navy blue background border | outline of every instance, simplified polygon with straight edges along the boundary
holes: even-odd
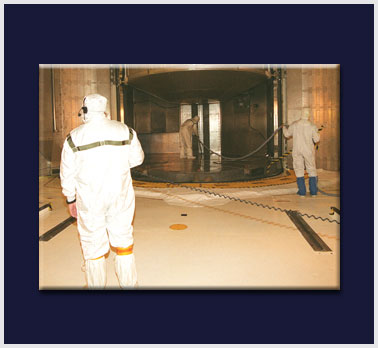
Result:
[[[4,5],[5,9],[5,168],[5,231],[4,235],[5,263],[4,275],[5,293],[5,343],[297,343],[373,343],[373,337],[373,25],[373,5],[114,5]],[[158,291],[114,292],[38,291],[38,240],[35,235],[38,225],[38,64],[49,63],[81,64],[122,63],[235,63],[341,64],[341,209],[343,220],[341,231],[341,291]]]

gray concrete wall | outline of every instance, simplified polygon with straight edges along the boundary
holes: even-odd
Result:
[[[340,71],[339,66],[331,65],[314,65],[310,66],[302,65],[295,68],[288,67],[287,72],[287,111],[289,124],[299,118],[303,108],[309,108],[311,111],[311,120],[320,128],[323,124],[325,127],[320,133],[321,138],[319,148],[316,152],[316,158],[317,168],[327,170],[336,171],[340,171]],[[292,149],[292,140],[288,140],[288,149]],[[290,168],[292,168],[292,162],[289,157],[288,163]]]

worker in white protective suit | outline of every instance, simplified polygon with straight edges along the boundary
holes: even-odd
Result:
[[[128,288],[137,286],[137,277],[133,247],[133,221],[135,209],[135,196],[130,172],[130,168],[140,165],[144,159],[144,153],[135,131],[122,123],[111,119],[106,112],[107,99],[99,94],[91,94],[84,98],[81,115],[84,124],[71,131],[64,143],[61,158],[60,174],[63,193],[66,196],[70,214],[77,219],[78,230],[85,262],[85,270],[87,282],[89,289],[103,289],[106,284],[106,266],[105,255],[110,250],[109,243],[116,249],[115,268],[121,288]]]
[[[181,124],[180,129],[179,135],[180,141],[180,158],[196,159],[194,155],[193,157],[192,142],[192,135],[194,135],[198,136],[198,128],[199,116],[194,116],[192,119],[188,119]]]
[[[305,108],[300,119],[295,121],[288,127],[283,129],[283,133],[286,138],[293,136],[293,149],[292,153],[294,170],[297,178],[298,194],[303,197],[306,195],[306,189],[304,177],[305,168],[309,176],[309,186],[311,196],[317,196],[317,173],[315,159],[315,149],[314,145],[319,142],[320,138],[317,126],[309,121],[310,112]]]

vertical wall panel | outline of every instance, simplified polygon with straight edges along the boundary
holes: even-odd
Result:
[[[153,103],[150,103],[151,111],[151,132],[156,133],[165,133],[166,131],[166,119],[165,108],[163,108]]]
[[[71,72],[71,82],[70,80],[71,86],[71,110],[72,128],[76,128],[77,127],[82,123],[80,123],[80,119],[78,116],[78,109],[77,107],[79,103],[79,74],[78,69],[72,69]]]
[[[230,101],[221,102],[222,125],[221,130],[221,143],[222,153],[226,156],[231,156],[233,153],[232,143],[233,141],[232,136],[233,138],[234,121],[234,117],[232,105],[232,100]]]
[[[49,175],[51,171],[52,145],[53,143],[53,119],[52,86],[52,73],[50,68],[47,67],[39,70],[39,144],[39,171],[40,175]]]
[[[179,107],[175,108],[174,108],[171,107],[166,109],[166,132],[179,132],[179,125],[180,127],[179,120],[180,117],[179,113],[180,111]]]
[[[82,98],[86,95],[92,93],[100,93],[110,100],[110,78],[109,69],[103,69],[99,71],[94,67],[88,66],[75,68],[75,66],[53,65],[54,77],[55,105],[56,132],[52,132],[52,127],[44,127],[51,128],[48,135],[42,133],[42,138],[48,136],[51,140],[51,160],[53,168],[58,168],[60,163],[60,157],[63,143],[68,133],[73,129],[80,125],[81,121],[77,115],[79,110],[82,105]],[[41,95],[44,101],[51,100],[51,81],[48,87],[42,73],[40,80],[40,86],[43,90]],[[48,120],[44,107],[40,107],[40,117]]]
[[[47,68],[39,69],[39,78],[40,82],[39,87],[39,137],[41,141],[48,140],[52,140],[53,119],[52,110],[52,101],[51,80],[52,76],[51,69]]]
[[[319,148],[316,152],[316,159],[317,167],[323,169],[337,171],[340,169],[339,157],[340,147],[340,139],[339,92],[340,88],[339,81],[339,67],[323,65],[318,65],[310,67],[304,66],[294,69],[288,68],[287,73],[287,94],[288,116],[288,124],[301,117],[302,108],[309,107],[311,111],[311,119],[319,128],[322,125],[326,126],[320,133],[321,138]],[[289,149],[292,148],[292,140],[288,144]],[[291,166],[290,162],[288,161],[289,166]]]
[[[210,104],[209,106],[210,122],[210,148],[217,153],[221,153],[221,121],[220,106],[219,102],[214,104]],[[216,158],[219,158],[215,156],[217,155],[212,155]]]
[[[210,145],[210,115],[209,104],[204,102],[203,107],[203,138],[203,142],[206,147],[204,149],[204,159],[207,160],[210,158],[210,151],[207,149],[211,148]]]
[[[125,122],[129,127],[134,128],[135,128],[134,114],[134,91],[132,87],[128,86],[124,86],[124,95],[125,115]]]
[[[77,104],[75,105],[77,109],[77,114],[79,113],[81,106],[82,108],[83,99],[85,96],[85,90],[83,80],[84,82],[84,70],[83,68],[79,68],[77,69],[78,79],[77,94],[77,98],[76,100]],[[80,121],[79,117],[78,116],[78,121]]]
[[[251,90],[248,94],[242,95],[221,103],[222,123],[222,136],[221,140],[222,154],[232,157],[239,157],[252,151],[262,144],[267,137],[267,123],[267,83],[262,83]],[[266,146],[256,154],[263,155],[267,150]]]
[[[70,83],[71,73],[71,69],[62,69],[61,72],[61,77],[62,99],[63,121],[63,134],[67,134],[74,128],[72,124],[71,109],[71,87]]]
[[[179,152],[178,139],[178,135],[180,123],[180,108],[178,104],[177,107],[153,96],[136,89],[134,89],[133,91],[134,97],[133,101],[129,96],[129,103],[133,102],[133,114],[134,124],[145,153],[156,153],[167,152],[174,153]]]

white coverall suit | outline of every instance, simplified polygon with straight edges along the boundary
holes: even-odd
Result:
[[[69,204],[76,199],[78,229],[85,262],[86,275],[89,288],[104,288],[106,283],[106,265],[104,256],[109,250],[109,243],[117,249],[115,267],[121,288],[136,287],[137,277],[134,256],[132,252],[133,246],[133,221],[135,209],[135,196],[130,172],[130,168],[140,165],[144,159],[144,154],[136,133],[121,122],[110,120],[104,115],[107,99],[97,94],[86,96],[83,104],[88,108],[83,120],[84,124],[73,130],[64,142],[61,159],[60,175],[63,192]]]
[[[183,158],[194,159],[192,147],[192,136],[193,134],[198,136],[198,129],[197,125],[199,120],[199,116],[195,116],[194,118],[184,121],[180,128],[179,136],[180,140],[180,158]]]
[[[308,120],[309,116],[309,112],[306,110],[300,120],[295,121],[287,128],[283,127],[283,133],[285,137],[293,137],[293,149],[292,153],[294,170],[297,178],[301,178],[304,177],[304,172],[305,168],[310,178],[317,178],[317,173],[315,159],[315,151],[314,144],[317,143],[320,139],[317,126]]]

